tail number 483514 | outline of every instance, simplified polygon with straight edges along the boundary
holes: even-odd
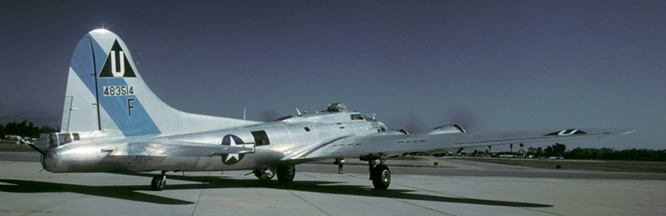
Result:
[[[133,86],[104,86],[103,96],[123,96],[134,95]]]

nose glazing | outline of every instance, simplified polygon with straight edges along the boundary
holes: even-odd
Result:
[[[41,161],[44,169],[49,170],[49,171],[55,167],[57,163],[58,159],[58,155],[57,153],[53,151],[50,151],[43,155],[42,154],[42,159]]]

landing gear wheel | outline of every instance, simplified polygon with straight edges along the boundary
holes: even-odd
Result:
[[[154,177],[151,182],[151,188],[156,191],[160,191],[164,189],[166,185],[166,176],[164,175],[160,175]]]
[[[295,166],[291,165],[288,165],[284,166],[278,166],[277,169],[277,175],[279,182],[287,183],[292,182],[295,176]]]
[[[382,164],[377,166],[373,169],[371,174],[372,178],[373,185],[376,189],[380,190],[384,190],[387,189],[390,184],[391,178],[390,170],[389,169],[386,165]]]
[[[265,167],[261,169],[255,169],[253,172],[255,176],[259,179],[263,181],[267,181],[272,179],[275,175],[275,173],[274,168]]]

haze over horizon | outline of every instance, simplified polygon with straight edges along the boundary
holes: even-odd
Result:
[[[312,112],[325,109],[329,103],[342,102],[351,110],[377,114],[377,118],[393,129],[404,128],[411,132],[424,132],[441,125],[457,122],[470,131],[532,130],[596,127],[616,127],[638,129],[637,133],[598,140],[566,142],[568,147],[601,147],[666,149],[666,101],[663,96],[666,91],[666,42],[666,1],[342,1],[324,2],[302,1],[116,1],[112,2],[62,1],[1,1],[0,6],[0,36],[6,47],[0,57],[4,78],[0,80],[0,123],[26,120],[55,127],[60,125],[70,56],[79,39],[91,30],[104,27],[119,35],[128,46],[141,76],[154,92],[168,104],[183,111],[229,117],[242,118],[245,107],[251,120],[268,120],[297,113],[295,109]]]

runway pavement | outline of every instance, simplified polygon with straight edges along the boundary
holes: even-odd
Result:
[[[666,207],[662,203],[666,198],[666,174],[648,174],[547,170],[455,160],[443,160],[440,168],[405,167],[391,166],[392,184],[387,191],[374,190],[368,178],[366,166],[345,166],[345,175],[336,175],[337,166],[320,164],[297,165],[297,175],[293,183],[283,184],[276,181],[261,182],[252,175],[245,176],[246,171],[173,173],[168,174],[167,190],[151,192],[149,183],[155,173],[130,174],[78,173],[56,174],[42,171],[39,163],[34,161],[34,154],[0,153],[0,215],[659,215],[666,211]]]

